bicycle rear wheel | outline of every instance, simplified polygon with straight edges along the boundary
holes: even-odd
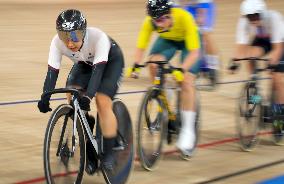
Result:
[[[149,89],[145,95],[139,110],[139,116],[137,126],[137,150],[141,165],[145,170],[151,171],[156,163],[159,159],[161,155],[162,145],[164,137],[165,137],[167,121],[168,121],[166,106],[163,102],[158,96],[159,91],[153,89]]]
[[[283,146],[284,144],[284,126],[283,122],[284,120],[282,120],[282,122],[273,123],[272,128],[273,134],[272,132],[273,136],[271,137],[273,137],[273,141],[276,145]]]
[[[121,184],[126,183],[127,180],[131,172],[134,158],[134,154],[133,133],[132,122],[128,111],[127,108],[123,102],[119,99],[115,99],[113,102],[113,111],[116,117],[118,123],[117,140],[117,144],[114,149],[114,157],[116,164],[115,162],[114,168],[112,173],[109,173],[103,170],[102,171],[105,179],[107,183],[112,184],[110,183]]]
[[[85,143],[83,131],[81,124],[78,120],[75,135],[75,139],[73,139],[75,143],[75,150],[76,151],[72,152],[72,142],[73,116],[74,111],[72,106],[66,104],[62,104],[55,109],[50,118],[46,130],[44,144],[44,167],[45,175],[47,183],[51,184],[64,183],[81,183],[83,176],[85,161]]]
[[[284,144],[284,123],[283,125],[284,119],[281,118],[277,120],[274,120],[274,122],[272,122],[272,138],[275,145],[283,146]],[[271,100],[271,105],[270,109],[272,109],[272,106],[275,102],[275,94],[272,89]],[[281,115],[281,112],[279,112],[279,115]],[[273,114],[275,114],[274,112]]]
[[[237,122],[237,130],[239,138],[240,145],[243,151],[251,151],[255,147],[258,142],[258,136],[259,126],[261,115],[261,104],[256,86],[251,84],[252,83],[247,83],[243,89],[240,96],[238,100],[237,119],[236,124]]]

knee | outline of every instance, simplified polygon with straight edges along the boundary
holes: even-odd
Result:
[[[273,73],[272,76],[273,81],[274,85],[274,86],[276,89],[283,88],[284,87],[284,83],[283,74],[281,73]]]
[[[193,74],[186,73],[184,78],[184,82],[183,80],[182,85],[183,91],[188,92],[193,91],[195,87],[195,78]]]
[[[98,112],[100,113],[104,111],[112,108],[112,102],[111,98],[106,95],[99,93],[97,93],[96,98],[96,103]]]
[[[151,61],[166,61],[166,60],[165,56],[164,56],[160,54],[154,54],[150,56],[149,59]]]

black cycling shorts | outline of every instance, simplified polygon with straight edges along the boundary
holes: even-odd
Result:
[[[112,40],[112,45],[110,50],[108,59],[109,59],[105,67],[100,85],[98,88],[97,92],[103,93],[113,99],[118,90],[123,73],[124,64],[124,60],[122,52],[119,46],[113,41]],[[87,90],[88,84],[92,74],[92,66],[87,64],[84,62],[79,62],[75,64],[74,64],[68,76],[66,83],[66,87],[69,87],[78,86],[84,90]]]
[[[272,46],[271,42],[269,38],[264,38],[256,37],[252,42],[251,46],[261,47],[264,50],[265,54],[266,54],[272,50]]]
[[[264,50],[265,54],[269,53],[272,49],[272,44],[270,40],[270,38],[265,38],[255,37],[253,41],[252,42],[251,46],[254,46],[262,48]],[[280,62],[284,62],[284,49],[283,51],[282,58],[280,58]]]

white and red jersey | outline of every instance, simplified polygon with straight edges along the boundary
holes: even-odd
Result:
[[[251,40],[251,38],[269,38],[272,44],[273,43],[280,43],[284,41],[284,22],[283,17],[279,12],[271,10],[268,10],[261,14],[261,17],[262,25],[258,27],[251,25],[246,17],[241,17],[239,20],[237,28],[236,39],[236,43],[239,44],[250,44]]]
[[[79,62],[80,61],[85,62],[90,65],[94,65],[99,63],[102,62],[106,62],[108,61],[108,57],[111,46],[111,42],[109,38],[104,32],[97,28],[92,27],[88,27],[86,30],[86,34],[84,40],[82,48],[79,51],[75,52],[72,51],[65,46],[64,42],[59,39],[58,35],[55,35],[51,42],[49,54],[48,65],[53,68],[57,70],[59,70],[60,69],[62,57],[63,55],[69,58],[75,63]]]

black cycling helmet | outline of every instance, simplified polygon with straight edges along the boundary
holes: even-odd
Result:
[[[60,13],[56,21],[56,28],[59,38],[63,41],[71,40],[75,42],[78,41],[83,40],[84,37],[86,32],[87,22],[85,18],[82,13],[78,10],[73,9],[69,9]]]
[[[171,2],[168,0],[148,0],[147,5],[147,11],[148,15],[155,19],[159,18],[160,17],[165,14],[168,14],[170,11],[171,6]]]

